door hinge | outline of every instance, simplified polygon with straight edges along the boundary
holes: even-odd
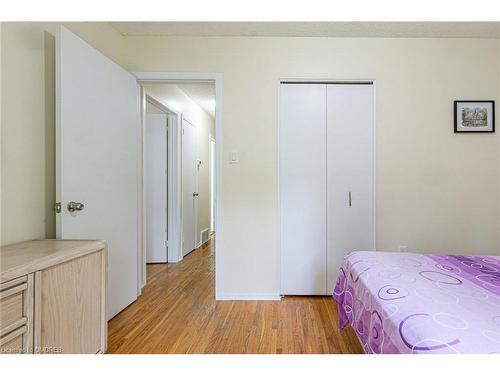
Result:
[[[54,209],[56,213],[61,213],[61,202],[56,202],[54,205]]]

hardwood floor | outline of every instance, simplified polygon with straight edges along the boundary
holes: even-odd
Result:
[[[108,353],[363,353],[360,343],[350,327],[341,332],[338,327],[336,302],[331,297],[287,297],[279,301],[214,301],[214,255],[212,240],[208,243],[186,256],[181,263],[147,265],[147,284],[138,300],[128,307],[109,322]]]

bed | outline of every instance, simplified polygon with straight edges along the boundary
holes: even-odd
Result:
[[[345,255],[333,293],[339,309],[339,324],[342,329],[350,323],[367,353],[414,353],[418,354],[435,353],[500,353],[500,257],[488,256],[440,255],[362,251],[355,251]]]

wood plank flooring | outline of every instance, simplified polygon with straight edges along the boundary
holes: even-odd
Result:
[[[108,353],[363,353],[360,343],[350,327],[341,332],[338,327],[337,308],[335,301],[328,297],[287,297],[279,301],[214,301],[214,252],[211,240],[176,264],[153,264],[147,266],[147,284],[138,300],[128,307],[109,322]]]

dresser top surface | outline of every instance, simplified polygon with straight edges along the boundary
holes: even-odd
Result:
[[[4,282],[23,275],[41,270],[66,261],[97,251],[104,249],[106,245],[105,241],[95,240],[33,240],[0,247],[0,282]]]

